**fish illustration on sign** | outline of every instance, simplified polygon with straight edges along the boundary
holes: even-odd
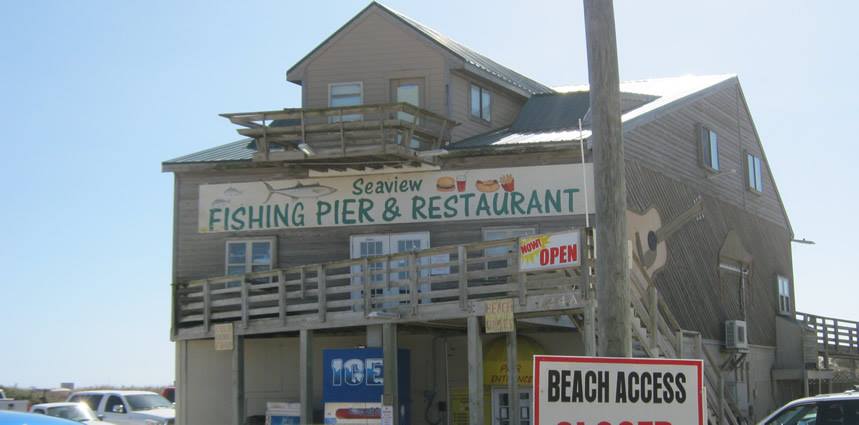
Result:
[[[242,194],[242,191],[239,190],[233,187],[230,187],[224,191],[224,195],[228,197],[234,197],[238,196]]]
[[[212,202],[211,206],[214,208],[222,208],[227,206],[231,204],[229,200],[221,199],[216,199],[216,200]]]
[[[302,198],[317,198],[331,194],[337,191],[337,189],[319,184],[319,183],[304,185],[300,182],[291,187],[281,188],[275,188],[267,182],[263,182],[269,192],[267,197],[264,203],[266,203],[275,195],[280,195],[288,197],[294,200]]]

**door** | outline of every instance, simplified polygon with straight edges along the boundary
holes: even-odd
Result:
[[[121,396],[114,394],[110,394],[105,397],[106,399],[103,406],[103,414],[105,418],[105,421],[119,425],[131,424],[132,422],[128,419],[129,413],[129,408]]]
[[[511,412],[510,403],[509,392],[507,388],[494,388],[492,392],[492,425],[510,425],[512,422],[511,417],[515,412]],[[532,390],[519,388],[519,416],[521,425],[531,425],[531,402]]]
[[[391,80],[391,89],[392,101],[399,103],[401,102],[410,104],[423,109],[424,93],[424,78],[411,78],[409,79],[401,79]],[[397,119],[410,123],[417,118],[407,112],[398,112]],[[421,146],[417,139],[412,138],[409,147],[417,149]],[[398,138],[397,143],[401,143],[401,135],[398,134]]]
[[[363,235],[355,235],[351,237],[351,244],[350,255],[353,259],[426,249],[430,247],[429,231],[410,233]],[[389,289],[373,289],[373,295],[385,295],[408,294],[408,288],[393,288]],[[363,276],[360,265],[352,267],[353,273],[353,285],[363,284]],[[407,271],[399,271],[388,276],[391,282],[408,279]],[[408,262],[404,260],[391,261],[390,268],[408,268]],[[384,268],[384,262],[367,263],[370,270],[380,270]],[[399,303],[392,300],[381,305],[374,305],[373,307],[391,308],[396,307]],[[373,283],[380,283],[384,281],[384,274],[376,274],[371,277]],[[362,299],[362,290],[356,290],[351,293],[351,299]],[[420,291],[429,291],[429,285],[425,283],[421,285]],[[421,276],[428,276],[430,271],[421,270]],[[356,306],[353,310],[361,310],[362,306]]]

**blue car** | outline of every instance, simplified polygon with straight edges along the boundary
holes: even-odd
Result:
[[[0,411],[0,425],[80,425],[80,423],[68,420],[37,414],[7,411]]]

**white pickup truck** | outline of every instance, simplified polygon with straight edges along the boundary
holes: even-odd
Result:
[[[27,412],[30,404],[28,400],[16,400],[7,398],[5,392],[0,388],[0,410],[9,410],[14,411]]]
[[[106,421],[120,425],[173,425],[175,420],[175,410],[172,403],[156,393],[145,391],[96,390],[98,391],[84,391],[71,394],[67,402],[82,402],[88,404],[92,410]]]

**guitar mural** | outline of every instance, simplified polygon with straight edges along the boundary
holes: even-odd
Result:
[[[632,243],[634,253],[647,272],[651,276],[666,264],[667,258],[667,250],[666,241],[677,231],[690,221],[698,221],[703,219],[704,213],[700,195],[693,202],[691,207],[679,215],[663,225],[659,212],[652,206],[642,213],[628,210],[626,214],[627,222],[627,234]]]

